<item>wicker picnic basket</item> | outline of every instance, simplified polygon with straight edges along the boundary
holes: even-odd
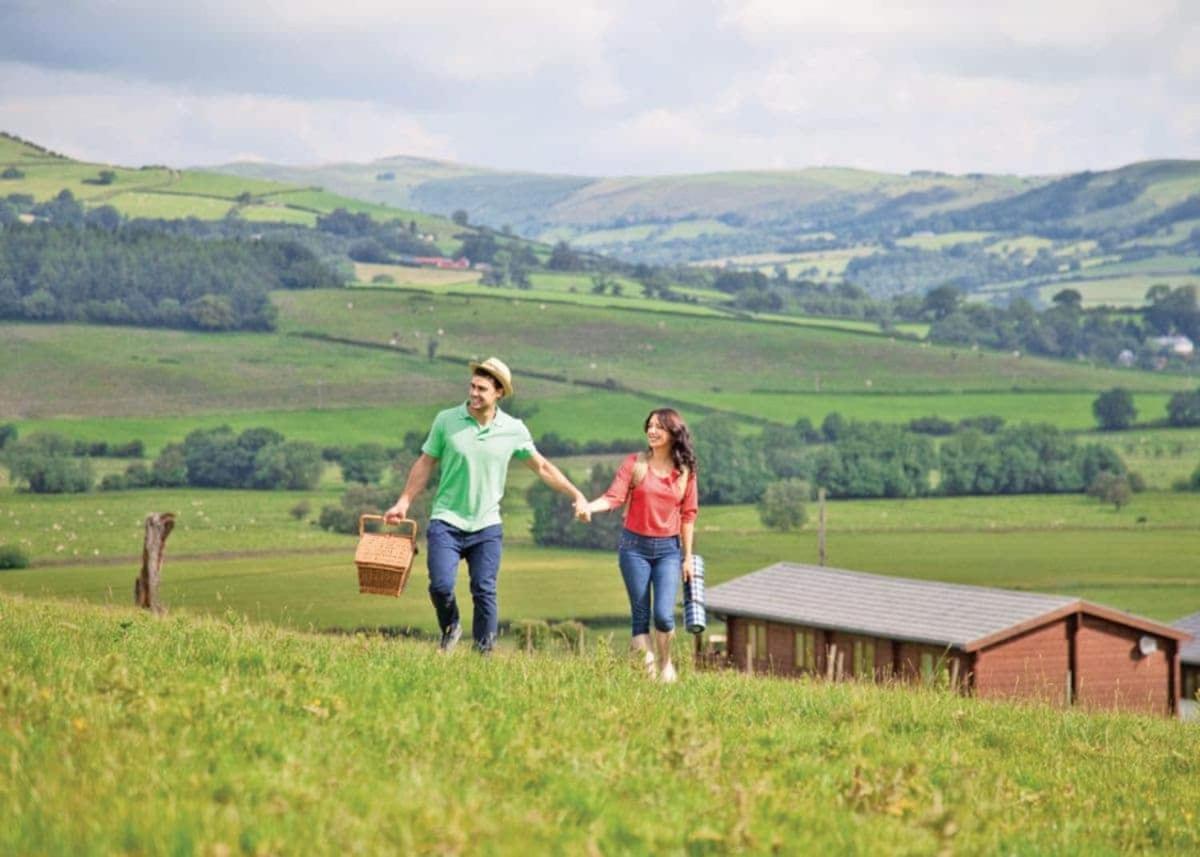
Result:
[[[408,519],[401,519],[396,525],[410,532],[367,532],[365,528],[368,520],[385,521],[382,515],[362,514],[359,523],[359,540],[355,555],[360,593],[384,595],[398,597],[404,590],[417,549],[416,542],[418,527],[415,521]]]

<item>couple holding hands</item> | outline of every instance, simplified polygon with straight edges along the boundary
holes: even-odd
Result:
[[[406,517],[411,501],[423,491],[436,466],[441,472],[427,530],[429,590],[442,632],[440,650],[450,651],[461,637],[460,616],[454,592],[459,563],[466,559],[474,609],[473,636],[476,649],[485,655],[493,649],[498,628],[497,584],[502,548],[502,532],[499,510],[510,458],[524,462],[546,485],[574,499],[576,518],[587,523],[593,514],[626,507],[617,558],[631,606],[632,649],[649,675],[670,683],[678,678],[671,657],[675,601],[680,579],[692,577],[694,523],[697,513],[696,461],[689,430],[677,412],[669,408],[654,409],[644,420],[646,448],[625,458],[607,492],[590,502],[563,473],[536,450],[525,423],[499,409],[501,398],[513,395],[512,373],[503,362],[493,357],[470,365],[472,372],[465,404],[438,413],[397,502],[384,513],[390,523]]]

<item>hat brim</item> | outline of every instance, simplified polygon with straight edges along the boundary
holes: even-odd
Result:
[[[476,361],[470,361],[468,365],[472,372],[482,372],[495,380],[500,386],[505,396],[513,396],[513,388],[511,384],[484,364]]]

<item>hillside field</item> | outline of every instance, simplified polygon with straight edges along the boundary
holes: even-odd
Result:
[[[648,683],[606,645],[580,657],[542,655],[436,656],[429,647],[370,635],[320,637],[249,624],[236,612],[204,620],[0,596],[0,850],[11,854],[454,853],[916,853],[1188,853],[1200,848],[1200,730],[1174,721],[979,702],[932,689],[778,680],[684,670],[684,680],[671,688]]]

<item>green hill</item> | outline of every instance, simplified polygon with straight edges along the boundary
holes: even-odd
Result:
[[[918,171],[904,175],[831,167],[792,170],[639,177],[583,177],[512,172],[401,157],[366,163],[295,169],[261,164],[228,164],[214,169],[233,174],[295,182],[317,182],[347,195],[446,214],[462,208],[474,222],[511,225],[518,233],[545,241],[561,241],[628,260],[655,262],[705,262],[767,271],[782,264],[791,274],[820,281],[848,279],[878,295],[953,285],[991,300],[1020,296],[1042,303],[1063,287],[1076,288],[1089,304],[1137,305],[1152,284],[1200,285],[1200,161],[1152,161],[1107,171],[1031,177]],[[1143,262],[1142,270],[1129,275],[1120,266]]]
[[[1194,808],[1200,804],[1198,731],[1173,721],[982,703],[935,690],[824,684],[685,671],[680,685],[647,684],[607,644],[585,655],[436,656],[431,645],[373,636],[323,637],[252,625],[232,610],[223,618],[153,617],[125,608],[101,608],[0,596],[0,851],[13,854],[680,853],[1075,853],[1190,853],[1200,848]]]
[[[446,251],[459,246],[453,236],[463,229],[446,218],[409,209],[334,194],[310,183],[283,183],[269,179],[244,177],[157,166],[134,168],[75,161],[50,152],[32,143],[0,132],[0,176],[0,199],[12,194],[28,195],[38,202],[53,198],[65,188],[88,207],[111,205],[126,216],[171,219],[194,217],[205,221],[238,216],[250,221],[273,222],[313,226],[317,217],[339,208],[368,214],[376,220],[415,221],[422,233],[435,235],[437,244]],[[109,174],[107,180],[100,175],[102,171]]]

